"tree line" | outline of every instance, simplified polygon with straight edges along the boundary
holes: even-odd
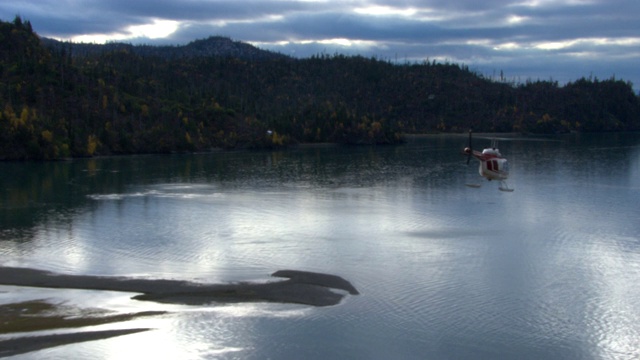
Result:
[[[640,131],[640,102],[630,83],[614,78],[604,80],[585,78],[560,86],[554,81],[529,81],[523,84],[510,84],[490,80],[471,71],[464,65],[430,62],[399,64],[362,56],[319,55],[302,60],[279,56],[249,59],[236,56],[208,56],[170,57],[135,51],[135,47],[105,47],[105,51],[75,52],[73,44],[44,45],[29,23],[17,16],[13,22],[0,22],[0,159],[53,159],[111,154],[158,153],[204,151],[214,148],[274,148],[298,143],[327,142],[346,144],[390,144],[402,142],[402,135],[408,133],[476,131],[554,133],[573,131]]]

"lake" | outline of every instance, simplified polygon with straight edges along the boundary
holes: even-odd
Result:
[[[499,150],[510,160],[512,193],[498,191],[498,184],[479,178],[475,159],[468,167],[461,152],[467,137],[451,135],[411,137],[405,145],[382,147],[311,146],[273,152],[245,151],[180,155],[113,157],[60,162],[0,163],[0,266],[30,267],[62,273],[177,279],[204,282],[267,281],[275,270],[289,269],[334,273],[350,281],[362,294],[348,297],[339,305],[321,308],[287,304],[212,304],[208,306],[164,305],[130,300],[127,293],[71,290],[54,290],[0,286],[0,302],[36,298],[123,311],[167,309],[171,314],[110,327],[151,327],[156,330],[110,339],[64,346],[14,357],[18,359],[116,358],[245,359],[544,359],[638,359],[640,355],[640,134],[576,134],[548,137],[499,137]],[[475,147],[490,144],[490,137],[474,136]]]

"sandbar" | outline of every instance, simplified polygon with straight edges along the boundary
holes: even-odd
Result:
[[[162,315],[166,313],[162,311],[147,311],[134,313],[120,314],[94,308],[85,309],[69,305],[51,303],[45,300],[32,300],[15,303],[0,305],[0,334],[9,336],[0,337],[0,358],[11,356],[68,344],[104,339],[151,330],[147,328],[123,329],[88,331],[81,329],[98,325],[123,322],[143,317]],[[43,334],[42,331],[52,331],[76,328],[81,330],[59,334]],[[12,336],[12,334],[22,334],[22,336]],[[23,335],[36,332],[36,335]]]
[[[294,270],[280,270],[272,274],[273,277],[286,278],[286,280],[257,283],[246,282],[223,284],[207,284],[177,280],[155,279],[138,279],[134,278],[60,274],[36,269],[12,267],[0,267],[0,284],[33,287],[117,291],[139,293],[132,299],[165,303],[195,305],[203,305],[214,302],[267,302],[290,303],[318,306],[329,306],[339,304],[345,296],[345,292],[354,295],[360,294],[355,287],[346,280],[336,275]],[[333,290],[343,290],[338,292]]]
[[[359,295],[358,291],[350,282],[336,275],[293,270],[280,270],[270,275],[287,280],[253,283],[207,284],[176,280],[156,279],[138,279],[134,278],[60,274],[36,269],[12,267],[0,267],[0,285],[69,289],[118,291],[136,293],[132,298],[138,300],[165,303],[193,305],[204,305],[216,302],[267,302],[290,303],[318,306],[329,306],[339,304],[346,294]],[[31,301],[0,306],[0,319],[4,319],[4,333],[18,333],[27,331],[52,330],[61,328],[82,327],[113,322],[125,321],[142,316],[160,315],[165,312],[144,312],[101,317],[85,316],[68,318],[64,316],[47,314],[54,306],[41,301]],[[12,356],[62,345],[126,335],[151,330],[145,328],[96,331],[85,331],[57,334],[29,336],[24,336],[0,340],[0,357]]]
[[[142,328],[140,329],[122,329],[112,330],[92,331],[63,334],[55,334],[29,337],[31,336],[14,338],[0,341],[0,357],[5,357],[18,355],[63,345],[89,341],[99,340],[151,330]]]

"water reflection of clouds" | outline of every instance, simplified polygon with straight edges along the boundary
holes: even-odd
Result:
[[[155,185],[151,187],[146,186],[138,191],[123,193],[101,194],[88,194],[87,198],[98,201],[114,201],[123,200],[131,198],[148,197],[167,198],[190,199],[201,199],[205,200],[213,198],[218,198],[224,195],[216,187],[209,184],[185,184],[180,183],[176,184],[165,184]]]
[[[151,266],[158,275],[175,276],[179,278],[191,274],[200,274],[205,277],[214,273],[217,267],[224,266],[218,261],[231,254],[222,254],[226,241],[236,235],[237,229],[228,226],[229,210],[238,199],[228,199],[213,186],[208,184],[178,184],[161,184],[123,194],[105,195],[91,195],[96,200],[100,200],[101,205],[93,210],[90,217],[101,223],[90,225],[85,221],[83,225],[92,231],[84,240],[97,244],[101,243],[101,238],[110,235],[109,242],[114,246],[110,249],[124,258],[109,259],[113,262],[122,261],[122,265],[131,269],[131,260],[135,259],[140,269]],[[108,226],[113,228],[103,232],[100,227]],[[148,242],[153,242],[156,246],[149,248]],[[188,202],[190,206],[185,206],[184,201]]]
[[[610,357],[616,354],[636,354],[635,344],[639,335],[636,300],[640,295],[640,291],[629,285],[640,276],[636,264],[640,263],[637,240],[640,235],[636,212],[638,193],[633,187],[610,184],[605,186],[600,182],[616,180],[605,176],[606,171],[602,169],[599,173],[584,177],[580,171],[542,183],[523,178],[526,185],[520,187],[512,205],[514,213],[522,214],[512,219],[520,221],[518,226],[528,253],[527,257],[528,265],[537,275],[536,282],[531,284],[530,311],[538,332],[545,332],[553,335],[558,341],[572,344],[576,352],[584,354],[599,354],[603,357]],[[570,166],[582,166],[578,163]]]
[[[628,285],[636,279],[640,278],[640,268],[635,264],[640,264],[640,250],[636,248],[633,252],[626,246],[619,247],[616,240],[627,241],[614,236],[606,238],[606,241],[591,239],[586,242],[585,260],[585,266],[589,267],[591,278],[589,282],[599,294],[592,298],[593,302],[590,307],[591,314],[590,318],[598,320],[584,324],[590,328],[589,333],[594,346],[598,347],[604,358],[618,354],[633,354],[640,355],[637,345],[640,338],[640,314],[638,310],[637,300],[640,296],[640,288]]]
[[[85,351],[80,349],[72,351],[73,355],[85,353],[90,358],[90,354],[100,353],[106,358],[115,359],[201,359],[204,354],[221,354],[238,350],[213,343],[202,342],[195,339],[185,340],[183,336],[177,336],[173,324],[175,320],[169,316],[163,319],[143,320],[137,320],[128,325],[138,328],[150,328],[150,331],[104,340],[94,344],[88,344]],[[104,328],[112,328],[113,326]]]
[[[222,356],[241,356],[243,352],[252,350],[252,338],[256,336],[255,324],[255,318],[266,319],[281,319],[290,321],[307,315],[309,311],[308,307],[274,304],[228,304],[187,309],[167,315],[162,319],[138,320],[131,322],[130,326],[154,328],[152,331],[111,340],[104,342],[102,349],[111,358],[151,358],[198,359]]]

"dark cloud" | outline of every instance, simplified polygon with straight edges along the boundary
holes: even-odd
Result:
[[[121,13],[134,14],[141,17],[153,17],[176,20],[214,21],[219,20],[247,20],[297,11],[312,11],[318,8],[311,3],[303,3],[296,1],[291,1],[231,0],[218,1],[196,0],[177,1],[173,0],[138,0],[134,1],[128,0],[101,1],[101,6],[107,11],[115,11]]]
[[[241,0],[4,0],[0,4],[0,14],[6,14],[8,21],[16,14],[31,21],[36,31],[43,36],[70,38],[84,34],[126,34],[130,26],[150,24],[157,20],[173,20],[178,25],[174,33],[162,38],[131,38],[124,41],[154,44],[182,44],[213,35],[221,35],[299,57],[323,53],[357,54],[399,61],[421,61],[427,59],[447,59],[454,62],[460,62],[489,75],[497,69],[523,80],[553,78],[563,82],[594,74],[602,78],[614,75],[640,84],[640,74],[636,69],[640,53],[640,0],[363,0],[339,1]],[[344,39],[338,43],[330,39]]]

